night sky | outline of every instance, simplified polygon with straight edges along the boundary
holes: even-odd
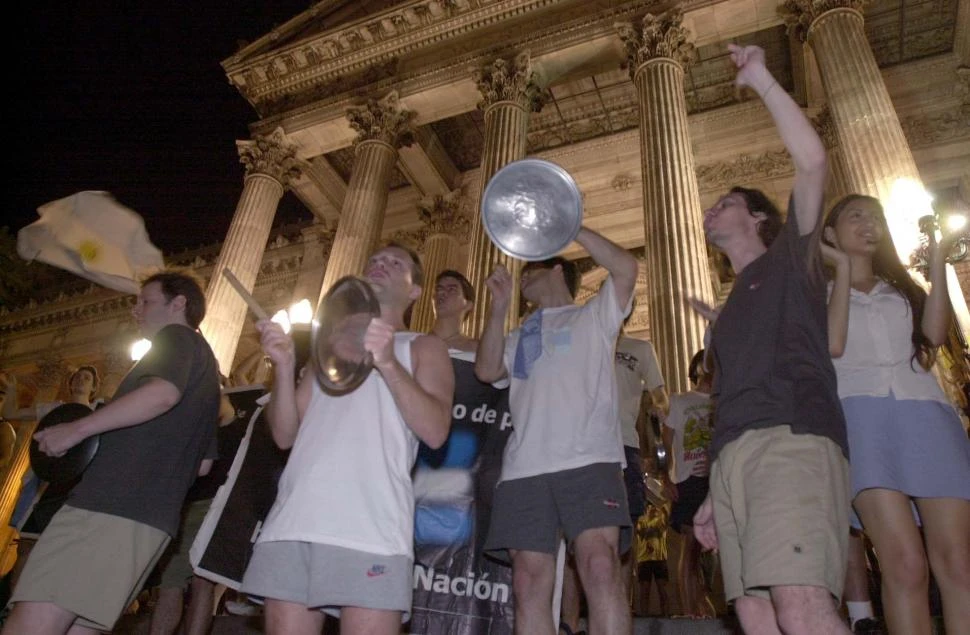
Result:
[[[247,124],[257,119],[256,113],[228,81],[219,63],[236,52],[240,40],[252,41],[307,8],[311,0],[237,0],[229,3],[212,0],[146,2],[87,0],[83,2],[24,2],[7,23],[6,56],[14,81],[6,89],[7,133],[14,143],[8,155],[7,192],[2,221],[12,232],[37,219],[36,207],[81,190],[106,190],[145,218],[151,240],[167,254],[223,239],[242,189],[243,166],[239,163],[234,141],[249,137]],[[290,193],[285,198],[280,221],[311,217]]]

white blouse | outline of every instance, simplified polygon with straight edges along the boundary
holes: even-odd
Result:
[[[934,376],[913,359],[914,350],[911,337],[913,326],[910,304],[901,293],[882,279],[867,294],[850,287],[848,331],[844,355],[832,360],[837,373],[839,395],[841,399],[853,396],[888,396],[891,392],[898,400],[929,400],[951,405]],[[829,283],[829,294],[833,286]]]

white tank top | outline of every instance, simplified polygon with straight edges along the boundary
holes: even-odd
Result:
[[[311,400],[301,423],[292,451],[280,480],[276,499],[256,542],[301,541],[332,545],[382,555],[413,555],[414,502],[410,472],[416,458],[418,440],[405,422],[381,374],[374,369],[363,384],[351,393],[338,397],[325,394],[314,380]],[[421,334],[408,332],[395,333],[394,349],[397,360],[411,374],[411,342]]]

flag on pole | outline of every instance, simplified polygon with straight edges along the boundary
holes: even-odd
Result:
[[[68,271],[108,288],[129,293],[137,293],[140,287],[139,280],[164,267],[162,253],[151,243],[142,218],[135,212],[119,203],[110,193],[101,191],[82,191],[68,197],[47,203],[38,208],[40,219],[18,231],[17,251],[22,258],[29,261],[38,260]]]

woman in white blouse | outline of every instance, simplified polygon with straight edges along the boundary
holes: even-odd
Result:
[[[947,633],[967,633],[970,626],[970,441],[954,408],[929,370],[935,359],[936,349],[946,341],[950,318],[946,284],[944,256],[952,244],[948,237],[932,251],[929,278],[931,290],[928,295],[909,275],[896,254],[879,200],[867,196],[851,195],[838,202],[828,216],[823,231],[825,257],[836,267],[829,298],[829,340],[848,430],[853,508],[875,547],[882,573],[882,604],[890,633],[910,634],[931,633],[928,593],[928,564],[940,588]],[[923,524],[925,550],[918,523]]]

